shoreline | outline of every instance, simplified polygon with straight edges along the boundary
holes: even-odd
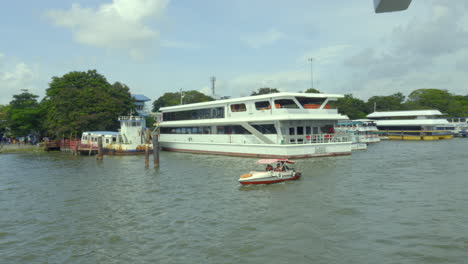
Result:
[[[30,153],[43,152],[42,148],[38,145],[20,144],[1,144],[0,147],[0,154],[17,153]]]

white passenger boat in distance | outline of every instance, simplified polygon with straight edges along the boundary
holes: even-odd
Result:
[[[238,181],[243,185],[258,184],[267,184],[276,183],[293,180],[298,180],[301,176],[301,172],[296,172],[294,168],[289,168],[287,164],[293,164],[296,162],[286,159],[263,159],[256,162],[256,164],[260,164],[267,165],[264,171],[252,171],[248,173],[241,175]],[[276,168],[272,166],[276,164]]]
[[[324,156],[347,155],[351,154],[351,139],[345,135],[338,135],[334,133],[334,127],[338,120],[348,119],[343,115],[339,114],[337,109],[333,109],[330,103],[344,96],[331,94],[285,93],[270,94],[244,97],[160,108],[163,117],[160,125],[160,143],[163,150],[197,153],[272,158],[302,158]]]
[[[437,110],[412,110],[408,111],[396,111],[374,112],[366,116],[370,119],[374,120],[379,130],[380,135],[387,137],[390,139],[405,140],[432,140],[451,139],[453,136],[452,131],[445,128],[450,124],[446,119],[440,118],[443,114]]]

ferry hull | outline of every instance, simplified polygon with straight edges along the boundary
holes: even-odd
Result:
[[[308,144],[284,145],[273,144],[269,145],[245,144],[220,144],[198,143],[163,142],[160,143],[163,150],[169,151],[205,154],[235,156],[247,157],[270,158],[306,158],[330,156],[351,155],[351,143]]]
[[[421,140],[430,141],[435,140],[452,139],[453,137],[453,135],[429,135],[423,136],[405,135],[400,136],[392,135],[387,135],[388,139],[397,140]]]

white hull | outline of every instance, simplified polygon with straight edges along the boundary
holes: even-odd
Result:
[[[161,141],[160,143],[163,150],[184,152],[208,154],[215,154],[235,156],[267,157],[282,158],[302,158],[328,156],[345,155],[351,154],[351,142],[344,142],[320,144],[253,144],[240,144],[218,143],[199,143],[193,142],[189,143],[179,142],[173,142]]]
[[[365,143],[353,143],[352,146],[352,150],[366,150],[367,148],[367,144]]]
[[[244,185],[249,184],[268,184],[275,183],[292,180],[296,180],[300,178],[301,177],[301,173],[293,171],[287,171],[279,172],[273,171],[269,171],[267,172],[251,172],[248,174],[243,175],[239,178],[239,182]]]

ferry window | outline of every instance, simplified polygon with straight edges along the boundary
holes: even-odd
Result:
[[[259,102],[255,102],[256,111],[257,110],[264,110],[271,109],[271,106],[269,101],[257,101]]]
[[[246,105],[244,104],[232,104],[230,105],[231,111],[232,112],[245,112],[246,110]]]
[[[294,127],[290,127],[289,130],[289,135],[295,135],[295,128]]]
[[[176,134],[181,134],[181,128],[176,128]]]
[[[203,134],[211,134],[211,128],[209,127],[204,127],[203,130]]]
[[[234,134],[250,134],[250,132],[243,127],[239,125],[235,126],[232,126],[233,135]]]
[[[263,125],[252,125],[254,128],[263,134],[277,134],[275,126],[272,124],[265,124]]]
[[[190,120],[203,119],[220,118],[224,118],[224,107],[216,107],[214,108],[210,108],[191,110],[184,111],[172,112],[163,113],[163,120],[166,121]]]
[[[297,127],[297,135],[303,135],[304,134],[304,130],[303,127]]]
[[[180,134],[187,134],[187,130],[184,126],[183,128],[180,128]]]
[[[306,127],[306,134],[311,134],[311,127],[307,126],[309,127]]]
[[[318,127],[313,127],[313,134],[319,134],[319,132]]]
[[[316,109],[320,108],[320,107],[326,99],[327,98],[316,98],[300,97],[296,97],[296,100],[306,109]],[[324,108],[326,109],[330,109],[331,107],[331,106],[327,104]]]
[[[275,103],[275,108],[279,108],[296,109],[300,107],[293,101],[295,100],[287,99],[279,99],[274,101]]]
[[[225,127],[223,126],[217,126],[217,134],[225,134]]]
[[[109,139],[106,139],[106,143],[109,144]]]
[[[112,143],[113,141],[115,144],[116,140],[116,137],[113,137],[112,139]]]

